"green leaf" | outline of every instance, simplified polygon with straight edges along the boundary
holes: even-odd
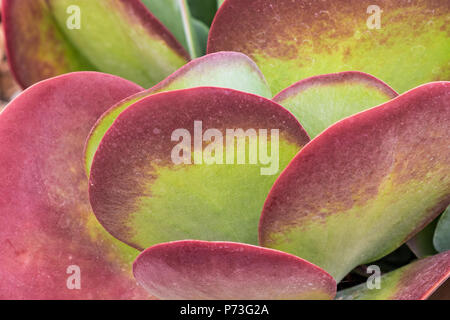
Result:
[[[279,0],[275,1],[259,0],[248,1],[236,0],[226,0],[217,14],[209,36],[208,53],[220,51],[236,51],[244,53],[256,62],[268,80],[272,90],[276,93],[299,80],[318,75],[353,70],[365,72],[385,81],[400,93],[432,81],[450,79],[450,25],[448,21],[448,3],[444,1],[427,0],[413,1],[384,0],[375,3],[368,1],[340,1],[338,5],[335,0],[312,1],[308,0]]]
[[[411,250],[418,258],[422,258],[436,254],[437,252],[433,245],[433,238],[439,217],[430,223],[421,231],[406,243]]]
[[[450,138],[448,127],[450,120],[450,110],[448,97],[450,82],[435,82],[414,89],[386,103],[342,120],[323,132],[302,149],[277,180],[267,198],[260,222],[260,241],[261,245],[297,255],[323,268],[339,281],[356,266],[374,261],[393,251],[421,230],[448,206],[450,191],[450,170],[448,142]]]
[[[414,262],[404,267],[386,274],[380,278],[380,288],[369,289],[366,283],[347,289],[338,292],[336,299],[339,300],[424,300],[430,297],[450,276],[450,250],[443,253],[420,260]]]
[[[179,0],[142,0],[143,4],[149,9],[151,13],[155,15],[159,20],[174,36],[183,46],[187,50],[189,49],[187,45],[186,37],[183,24],[181,17],[182,16],[181,9],[179,5]]]
[[[90,177],[90,198],[92,207],[98,219],[115,237],[136,248],[143,249],[158,243],[184,239],[217,240],[256,244],[258,236],[258,220],[267,194],[277,177],[295,155],[309,140],[305,132],[296,119],[281,106],[263,97],[230,89],[206,87],[199,87],[155,94],[136,102],[120,114],[103,138],[93,160]],[[246,135],[234,132],[241,128]],[[206,131],[214,137],[202,136]],[[183,139],[178,136],[180,129],[183,133]],[[234,144],[241,146],[238,153]],[[178,152],[183,145],[184,153]]]
[[[167,27],[190,54],[191,58],[195,58],[202,55],[207,51],[203,48],[206,46],[204,38],[204,29],[197,20],[192,17],[188,6],[186,0],[143,0],[143,2],[156,17]]]
[[[100,71],[117,75],[130,80],[147,88],[157,83],[186,63],[189,57],[185,50],[154,16],[146,8],[139,0],[120,1],[98,0],[36,0],[34,1],[6,1],[3,9],[5,34],[9,60],[13,71],[18,81],[23,87],[27,87],[41,80],[64,73],[86,70]]]
[[[188,3],[193,17],[199,20],[205,24],[205,25],[210,26],[212,21],[213,21],[215,15],[218,7],[217,6],[216,0],[188,0]]]
[[[434,247],[440,252],[447,251],[445,250],[450,250],[450,210],[448,206],[447,208],[442,215],[436,227],[435,233],[433,239]]]
[[[282,105],[293,113],[309,134],[312,139],[324,130],[333,124],[344,118],[378,105],[388,101],[399,95],[396,92],[383,82],[367,74],[359,72],[342,72],[342,73],[322,75],[309,78],[298,82],[275,96],[273,100]]]
[[[333,278],[324,271],[306,261],[294,256],[274,250],[239,243],[225,242],[179,241],[156,245],[144,251],[135,261],[133,270],[137,281],[152,294],[160,299],[217,300],[244,300],[321,299],[328,300],[333,299],[336,293],[336,284]]]
[[[198,44],[199,56],[202,56],[206,54],[207,48],[207,41],[209,32],[209,28],[202,22],[196,19],[192,18],[193,27],[194,27],[196,33],[197,39]]]

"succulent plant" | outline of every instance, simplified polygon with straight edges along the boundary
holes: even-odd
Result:
[[[367,1],[233,0],[217,1],[133,0],[3,0],[3,19],[10,66],[19,84],[26,89],[0,113],[0,299],[426,299],[450,277],[450,174],[449,126],[450,120],[450,46],[447,1],[416,0],[410,1],[379,0],[376,8]],[[406,243],[419,260],[406,259],[376,279],[381,287],[373,288],[362,280],[345,286],[346,279],[361,272],[360,266],[385,262],[392,256]]]

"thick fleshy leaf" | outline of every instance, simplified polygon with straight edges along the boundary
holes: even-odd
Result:
[[[448,127],[450,120],[450,82],[435,82],[414,89],[384,104],[340,121],[326,130],[299,152],[277,181],[268,196],[260,222],[260,241],[262,245],[295,254],[319,266],[340,280],[357,265],[370,262],[382,257],[397,248],[423,228],[448,206],[450,199],[450,152],[447,146],[450,138]]]
[[[0,217],[0,299],[117,299],[146,298],[148,294],[137,286],[131,272],[131,263],[139,253],[135,250],[113,238],[97,221],[91,211],[88,199],[88,182],[84,172],[82,157],[84,140],[96,119],[112,104],[140,90],[139,86],[117,77],[98,73],[82,72],[62,76],[42,82],[28,89],[7,106],[0,115]]]
[[[435,248],[440,252],[450,250],[450,207],[447,207],[446,211],[444,212],[440,218],[435,231],[433,239],[433,243]]]
[[[332,277],[320,268],[302,259],[283,252],[239,243],[227,242],[179,241],[156,245],[144,251],[136,260],[134,264],[134,274],[138,282],[152,294],[161,299],[227,300],[308,299],[333,299],[336,293],[336,283]]]
[[[277,176],[309,139],[298,121],[283,107],[262,97],[230,89],[202,87],[161,93],[145,98],[134,104],[121,113],[104,137],[95,155],[90,174],[90,198],[92,207],[98,219],[114,236],[136,248],[143,249],[158,243],[187,239],[242,242],[256,245],[258,220],[266,197]]]
[[[336,300],[426,300],[441,285],[450,277],[450,250],[443,253],[420,260],[414,262],[406,266],[382,276],[380,280],[380,289],[369,289],[366,283],[338,292]]]
[[[268,80],[273,92],[277,92],[299,80],[317,75],[352,70],[363,71],[382,79],[400,93],[425,83],[437,80],[448,80],[450,76],[449,64],[450,60],[450,25],[448,21],[448,2],[444,0],[380,0],[375,2],[370,0],[323,0],[319,1],[301,0],[227,0],[220,8],[211,28],[208,46],[208,53],[225,50],[243,52],[251,57],[258,65]]]
[[[36,0],[32,1],[10,0],[3,2],[3,17],[9,60],[13,71],[18,81],[23,87],[27,87],[41,80],[64,73],[73,71],[92,70],[105,72],[117,75],[133,81],[145,87],[149,87],[157,83],[186,63],[189,56],[183,48],[167,30],[145,7],[139,0],[96,0]]]
[[[209,32],[209,27],[201,21],[194,19],[193,18],[192,24],[193,22],[193,27],[195,30],[196,35],[198,43],[199,43],[199,56],[207,55],[206,54],[207,48],[207,44]]]
[[[411,251],[419,258],[423,258],[429,256],[434,255],[438,253],[434,247],[433,242],[433,238],[437,223],[438,221],[438,217],[430,223],[422,230],[411,239],[407,243],[407,244]]]
[[[156,93],[166,91],[204,86],[228,88],[246,92],[268,98],[272,97],[271,91],[263,75],[254,62],[244,54],[235,52],[217,52],[219,53],[210,54],[192,61],[188,64],[178,70],[163,81],[150,89],[152,93]]]
[[[275,96],[273,100],[291,111],[312,138],[316,136],[321,132],[331,125],[344,118],[391,100],[398,95],[396,92],[383,82],[365,73],[349,71],[340,73],[322,75],[309,78],[300,81]]]
[[[172,33],[175,37],[184,47],[190,54],[191,58],[195,58],[201,56],[203,53],[203,36],[201,39],[197,34],[197,30],[194,24],[194,20],[192,17],[186,0],[142,0],[144,4]],[[197,25],[201,22],[197,21],[195,24]]]
[[[113,107],[99,119],[92,131],[87,141],[85,155],[86,169],[89,176],[92,161],[95,153],[103,137],[114,121],[121,112],[134,103],[146,97],[159,92],[190,88],[204,86],[213,86],[233,89],[251,93],[269,98],[271,97],[271,93],[266,81],[254,62],[246,56],[240,53],[230,52],[220,52],[195,59],[177,71],[162,82],[149,90],[143,92],[122,101]]]

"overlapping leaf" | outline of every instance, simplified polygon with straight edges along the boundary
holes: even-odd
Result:
[[[363,71],[385,81],[400,93],[431,81],[440,80],[448,80],[450,76],[449,61],[450,42],[448,16],[448,2],[444,0],[381,0],[376,2],[365,0],[324,0],[320,1],[300,0],[226,0],[218,12],[211,28],[208,45],[208,53],[225,50],[243,52],[252,58],[258,65],[268,80],[273,92],[278,92],[300,79],[322,74],[353,70]]]
[[[217,1],[215,0],[188,0],[188,3],[193,17],[201,21],[208,26],[210,26],[217,10]]]
[[[67,72],[87,70],[100,71],[117,75],[133,81],[145,87],[149,87],[157,83],[187,62],[189,56],[184,49],[159,21],[151,14],[139,0],[94,0],[36,0],[32,1],[12,0],[4,0],[2,12],[9,60],[13,71],[18,81],[23,87],[27,87],[41,80]]]
[[[139,252],[111,237],[96,220],[91,211],[88,199],[88,184],[81,157],[86,136],[98,117],[114,103],[143,89],[134,84],[114,76],[87,72],[61,76],[38,84],[28,89],[7,106],[0,115],[0,206],[0,299],[119,299],[148,298],[147,293],[137,286],[131,274],[130,264]]]
[[[155,94],[140,100],[121,113],[103,138],[92,162],[90,181],[90,198],[92,207],[100,222],[117,238],[141,250],[157,243],[188,239],[231,241],[256,244],[258,220],[267,194],[276,178],[294,156],[309,139],[298,121],[286,110],[276,103],[259,96],[224,88],[201,87]]]
[[[99,119],[91,132],[86,144],[85,158],[87,174],[89,175],[92,160],[101,140],[107,131],[121,112],[134,103],[148,96],[160,92],[204,86],[229,88],[255,94],[263,97],[270,98],[271,93],[266,81],[254,62],[244,55],[236,52],[220,52],[193,60],[160,83],[148,90],[130,97],[114,106]]]
[[[187,0],[143,0],[143,2],[149,9],[172,33],[175,37],[184,47],[190,54],[191,58],[195,58],[205,54],[207,37],[209,29],[204,23],[192,17]]]
[[[433,244],[433,238],[438,220],[437,218],[427,225],[427,226],[411,239],[406,243],[411,250],[418,258],[422,258],[436,254],[437,252]]]
[[[447,208],[440,218],[437,224],[435,232],[433,238],[433,243],[435,248],[440,252],[450,250],[450,209],[448,206]]]
[[[339,292],[337,296],[337,300],[423,300],[429,298],[437,288],[447,280],[450,276],[450,250],[438,255],[419,260],[404,267],[389,273],[380,278],[380,288],[369,288],[366,283]]]
[[[146,250],[138,257],[134,264],[134,273],[136,278],[151,294],[164,299],[218,299],[223,300],[230,299],[234,300],[283,299],[333,299],[336,292],[336,284],[333,278],[324,271],[306,261],[294,256],[274,250],[239,243],[221,242],[187,241],[181,241],[156,245]]]
[[[395,98],[398,94],[383,82],[367,74],[359,72],[341,72],[343,73],[321,75],[305,79],[298,82],[275,96],[273,100],[282,105],[293,113],[303,126],[312,139],[331,125],[344,118],[378,105]]]
[[[325,131],[300,151],[274,185],[266,201],[260,224],[260,240],[262,245],[295,254],[323,268],[339,281],[354,267],[380,258],[392,251],[410,238],[446,208],[450,200],[449,153],[447,146],[450,139],[448,125],[450,119],[449,92],[450,82],[435,82],[416,88],[384,104],[340,121]]]
[[[363,285],[340,292],[339,299],[425,299],[449,277],[449,213],[435,219],[449,204],[449,82],[434,82],[400,95],[383,82],[359,70],[376,75],[401,92],[432,80],[449,79],[449,48],[448,9],[444,1],[422,0],[381,0],[375,5],[366,1],[217,0],[220,7],[209,38],[208,52],[231,50],[247,53],[263,69],[274,93],[303,78],[270,101],[272,93],[255,63],[242,53],[219,52],[198,58],[155,85],[189,60],[186,48],[192,57],[201,56],[216,0],[139,1],[41,0],[31,1],[3,0],[3,13],[10,64],[23,88],[48,77],[75,70],[98,70],[123,76],[151,89],[146,90],[125,80],[99,73],[80,73],[54,78],[28,89],[0,114],[0,191],[0,243],[0,298],[148,298],[130,276],[130,263],[138,253],[117,239],[140,250],[148,247],[134,263],[135,279],[160,299],[333,299],[337,284],[354,266],[381,258],[407,241],[418,257],[443,252],[383,276],[381,291],[370,291]],[[87,180],[83,173],[82,146],[90,128],[102,113],[86,142],[84,163],[89,177],[90,204],[105,230],[96,220],[88,203]],[[67,269],[83,272],[83,290],[71,290]],[[174,241],[187,238],[222,242]],[[286,252],[251,245],[257,243],[259,218],[259,244]],[[410,238],[435,218],[416,238]],[[314,140],[310,141],[300,122]],[[159,20],[145,9],[146,4]]]

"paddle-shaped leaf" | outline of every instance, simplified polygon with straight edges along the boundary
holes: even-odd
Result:
[[[251,93],[265,97],[271,98],[271,93],[266,81],[254,62],[246,56],[240,53],[232,52],[219,52],[196,59],[184,66],[160,83],[149,90],[142,92],[130,97],[114,106],[99,119],[91,132],[86,144],[85,158],[87,174],[90,175],[90,169],[94,155],[103,137],[114,121],[121,112],[134,103],[146,97],[159,92],[190,88],[204,86],[213,86],[233,89]]]
[[[186,0],[142,0],[144,4],[172,33],[175,37],[190,54],[191,58],[195,58],[204,54],[203,49],[205,45],[201,42],[204,41],[204,37],[199,37],[195,26],[201,24],[201,22],[196,20],[192,17]],[[207,27],[206,36],[209,30]]]
[[[235,52],[217,52],[219,53],[210,54],[192,61],[175,72],[163,81],[150,89],[150,92],[155,93],[166,91],[204,86],[228,88],[246,92],[268,98],[272,97],[271,91],[263,75],[254,62],[244,54]]]
[[[430,223],[422,230],[407,242],[407,244],[410,249],[418,258],[422,258],[433,255],[438,253],[434,247],[433,242],[433,238],[438,220],[438,217]]]
[[[225,242],[179,241],[156,245],[144,251],[136,260],[134,264],[134,273],[137,281],[153,295],[162,299],[218,299],[222,300],[231,299],[254,300],[263,299],[333,299],[336,292],[336,284],[333,278],[323,270],[304,260],[289,254],[274,250],[239,243]]]
[[[369,289],[366,283],[339,292],[336,299],[341,300],[424,300],[431,296],[435,290],[447,280],[450,276],[450,250],[443,253],[414,262],[404,267],[384,275],[380,279],[380,289],[373,288]]]
[[[322,75],[309,78],[300,81],[275,96],[273,100],[291,111],[296,117],[305,129],[312,139],[329,126],[346,117],[352,115],[383,103],[395,98],[398,94],[383,82],[367,74],[359,72],[343,72],[341,73]]]
[[[31,1],[13,0],[3,0],[3,15],[8,57],[13,71],[18,81],[23,87],[27,87],[41,80],[67,72],[85,70],[94,70],[118,75],[135,82],[145,87],[150,87],[163,79],[188,61],[188,55],[183,48],[167,30],[145,7],[139,0],[35,0]]]
[[[435,248],[440,252],[450,250],[450,207],[447,208],[440,218],[437,224],[433,239],[433,243]]]
[[[375,2],[370,0],[323,0],[319,1],[303,0],[226,0],[219,9],[210,31],[208,46],[208,53],[225,50],[243,52],[251,57],[258,65],[268,80],[273,92],[277,92],[297,81],[311,76],[351,70],[363,71],[382,79],[400,93],[430,81],[449,79],[450,43],[448,16],[448,0],[380,0]]]
[[[90,181],[90,197],[92,207],[98,219],[114,236],[138,249],[144,249],[154,244],[176,240],[191,239],[240,242],[256,244],[258,220],[266,197],[277,176],[309,139],[298,121],[286,110],[279,105],[262,97],[229,89],[201,87],[197,88],[159,93],[140,100],[121,113],[103,138],[92,162]]]
[[[0,115],[0,242],[0,299],[116,299],[147,298],[147,293],[137,287],[132,275],[130,265],[138,252],[110,236],[96,220],[91,211],[88,199],[88,182],[84,172],[82,157],[84,140],[98,117],[114,103],[143,89],[136,85],[115,76],[86,72],[62,76],[42,82],[28,89],[7,106]]]
[[[277,181],[268,196],[260,222],[260,243],[265,246],[292,253],[316,264],[340,280],[354,267],[380,258],[397,248],[419,231],[447,207],[450,200],[450,152],[448,148],[450,113],[450,82],[435,82],[416,88],[384,104],[340,121],[326,130],[299,152]]]

